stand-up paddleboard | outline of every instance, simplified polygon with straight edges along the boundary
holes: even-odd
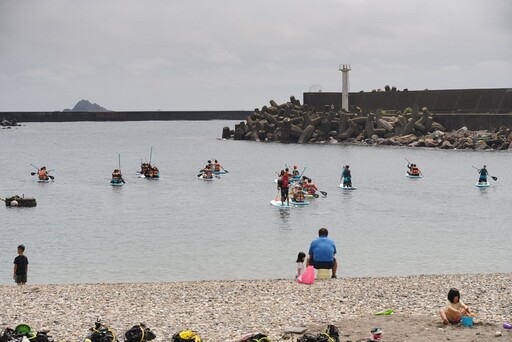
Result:
[[[355,190],[358,188],[353,186],[352,187],[344,186],[342,185],[344,184],[340,184],[339,187],[340,188],[344,190]]]
[[[224,171],[213,171],[212,173],[215,175],[222,174],[226,174],[226,172]]]
[[[307,201],[301,202],[290,201],[291,206],[292,205],[299,206],[305,206],[310,204],[311,203]]]
[[[124,182],[120,181],[115,181],[111,180],[110,185],[113,186],[123,186],[124,184]]]
[[[420,174],[421,175],[414,175],[407,173],[405,175],[406,177],[414,179],[420,178],[424,177]]]
[[[488,182],[478,182],[474,185],[477,187],[481,188],[485,188],[490,187],[490,183]]]
[[[291,208],[293,205],[291,200],[289,205],[286,201],[284,203],[279,200],[272,200],[268,203],[276,207],[282,208],[284,209]]]
[[[198,177],[198,179],[206,181],[212,181],[216,178],[214,177],[208,178],[204,177],[200,176],[202,177]]]
[[[38,181],[37,179],[38,183],[48,183],[54,180],[50,179],[38,179]]]

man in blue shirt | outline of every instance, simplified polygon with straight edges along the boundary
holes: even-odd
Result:
[[[332,269],[332,274],[331,278],[337,278],[336,274],[337,268],[337,262],[335,257],[336,251],[337,253],[335,244],[333,240],[328,238],[328,230],[325,228],[321,228],[318,233],[319,237],[311,242],[309,253],[309,257],[306,265],[313,265],[315,269]]]

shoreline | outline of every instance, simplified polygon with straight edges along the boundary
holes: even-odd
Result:
[[[49,329],[55,340],[82,340],[99,315],[104,323],[117,331],[119,340],[123,340],[124,331],[143,321],[157,336],[156,341],[168,340],[177,331],[193,329],[206,341],[236,341],[249,332],[266,333],[272,341],[280,340],[286,327],[307,327],[310,333],[320,332],[329,324],[335,324],[340,330],[341,341],[354,341],[368,336],[373,327],[383,328],[384,341],[407,341],[467,340],[471,337],[484,341],[495,339],[494,332],[499,331],[512,338],[512,332],[501,327],[503,323],[512,321],[512,273],[493,273],[488,274],[424,275],[386,277],[342,278],[318,281],[311,285],[298,284],[293,279],[271,280],[245,280],[142,283],[26,285],[22,288],[12,285],[0,285],[0,297],[4,306],[0,316],[1,329],[23,323],[35,330]],[[437,312],[445,304],[447,292],[452,287],[457,287],[461,293],[461,298],[476,314],[474,327],[469,328],[458,325],[444,327]],[[389,316],[375,316],[374,312],[391,309],[396,312]]]

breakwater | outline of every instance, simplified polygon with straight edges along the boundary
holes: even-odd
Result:
[[[319,111],[314,107],[301,103],[292,96],[289,102],[278,104],[271,99],[270,105],[257,109],[243,121],[236,125],[233,131],[224,126],[221,138],[228,139],[232,137],[236,140],[269,141],[278,141],[284,143],[354,143],[372,145],[388,145],[418,147],[437,147],[447,149],[474,149],[478,150],[493,149],[507,150],[512,147],[512,115],[501,115],[502,122],[492,121],[493,114],[487,114],[487,121],[483,117],[467,116],[473,119],[473,126],[478,126],[483,124],[494,125],[492,131],[482,130],[472,130],[465,126],[458,126],[459,130],[448,129],[438,121],[440,116],[433,113],[426,107],[420,109],[417,104],[401,112],[391,113],[378,109],[374,112],[359,111],[354,114],[340,110],[336,111],[332,105],[325,105],[323,111]],[[460,114],[451,117],[446,115],[443,120],[454,127],[455,123],[464,124],[464,120],[456,120]]]
[[[239,120],[244,119],[253,111],[119,111],[97,112],[62,112],[57,111],[53,112],[0,112],[0,118],[4,118],[10,121],[23,122],[62,122],[85,121],[154,121],[185,120]]]

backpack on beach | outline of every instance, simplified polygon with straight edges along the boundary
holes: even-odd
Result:
[[[259,333],[255,333],[247,335],[246,335],[239,341],[242,342],[271,342],[271,340],[266,335]]]
[[[340,342],[339,335],[339,331],[337,327],[333,325],[328,325],[326,331],[322,333],[314,335],[315,334],[305,334],[299,338],[298,338],[297,342]]]
[[[202,341],[201,337],[191,330],[185,330],[187,331],[183,331],[175,333],[172,337],[172,342],[202,342]]]
[[[85,342],[118,342],[116,335],[114,330],[102,324],[99,318],[95,323],[94,327],[90,328],[90,333],[86,336]]]
[[[157,337],[156,336],[153,332],[142,323],[139,324],[132,327],[132,328],[125,332],[125,342],[148,342],[153,340]]]

